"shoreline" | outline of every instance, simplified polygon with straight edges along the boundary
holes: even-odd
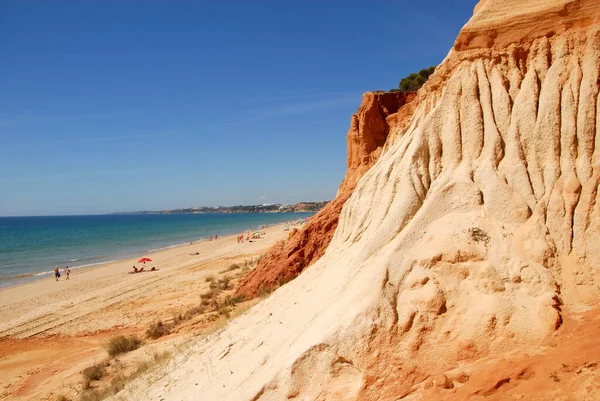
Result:
[[[108,254],[106,255],[77,258],[69,260],[71,263],[79,260],[110,259],[94,263],[87,263],[79,266],[70,264],[58,265],[62,279],[64,276],[64,267],[69,266],[72,275],[74,270],[78,272],[82,272],[89,269],[99,268],[105,265],[122,262],[135,259],[138,257],[145,256],[171,249],[179,248],[208,241],[208,237],[196,237],[184,242],[174,243],[165,242],[166,245],[162,246],[157,244],[155,248],[136,250],[132,250]],[[0,293],[8,289],[36,282],[53,276],[54,270],[48,270],[29,273],[25,273],[14,276],[0,277]],[[247,232],[247,228],[242,229],[232,228],[233,229],[216,230],[220,238],[230,237],[242,232]],[[268,228],[282,224],[283,225],[299,219],[294,219],[273,223],[259,224],[260,227]],[[303,212],[292,212],[289,214],[307,214]]]

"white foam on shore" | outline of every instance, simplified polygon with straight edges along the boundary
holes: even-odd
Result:
[[[174,248],[183,246],[188,245],[191,243],[189,242],[185,242],[187,243],[183,243],[171,245],[169,246],[152,249],[145,250],[142,252],[147,253],[157,252],[161,251]]]
[[[54,272],[52,271],[47,271],[45,272],[41,272],[33,274],[32,276],[36,276],[34,277],[41,276],[51,274]]]
[[[105,264],[117,262],[119,260],[108,260],[110,261],[106,261],[97,263],[86,264],[77,266],[68,266],[72,269],[77,269],[89,267],[97,266]]]

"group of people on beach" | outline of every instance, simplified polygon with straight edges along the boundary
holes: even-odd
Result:
[[[56,265],[54,270],[55,276],[55,280],[58,281],[59,281],[61,275],[60,274],[59,267],[57,266]],[[66,276],[66,280],[69,280],[70,278],[70,269],[67,265],[64,269],[64,272]]]
[[[212,241],[213,240],[213,236],[215,241],[216,240],[218,239],[218,235],[217,234],[213,235],[215,236],[211,235],[209,241]]]
[[[155,268],[157,267],[153,267],[149,270],[144,270],[144,269],[143,265],[141,268],[138,269],[135,265],[131,268],[133,268],[133,272],[130,272],[130,274],[140,273],[150,271],[154,271],[159,270]]]
[[[246,234],[246,238],[244,240],[244,235],[243,233],[238,236],[237,237],[237,243],[244,243],[244,241],[249,242],[253,242],[253,240],[260,239],[267,233],[263,232],[260,232],[256,231],[251,233],[249,230]]]

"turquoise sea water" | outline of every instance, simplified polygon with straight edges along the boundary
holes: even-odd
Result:
[[[76,216],[20,217],[0,217],[0,287],[11,285],[45,276],[51,273],[55,266],[86,267],[144,254],[168,247],[187,243],[209,237],[215,233],[221,236],[240,232],[249,228],[256,229],[262,225],[278,224],[287,221],[308,217],[314,213],[249,213],[247,214],[192,214],[170,215],[110,215]]]

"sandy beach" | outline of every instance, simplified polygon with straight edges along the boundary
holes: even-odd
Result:
[[[229,276],[233,284],[242,273],[241,269],[228,273],[227,268],[235,263],[246,263],[246,270],[253,267],[250,263],[279,241],[287,238],[288,233],[278,225],[262,229],[265,234],[260,240],[238,244],[235,235],[212,241],[202,241],[145,255],[153,260],[144,266],[147,271],[154,265],[158,271],[131,274],[133,265],[140,267],[136,259],[129,259],[90,268],[72,271],[70,281],[63,273],[59,282],[50,277],[34,282],[0,290],[0,399],[55,400],[58,394],[75,393],[81,370],[105,357],[104,343],[115,334],[136,333],[143,337],[145,330],[156,320],[169,321],[174,316],[199,303],[203,292],[208,289],[207,276]],[[168,341],[193,329],[191,322],[169,336]]]

